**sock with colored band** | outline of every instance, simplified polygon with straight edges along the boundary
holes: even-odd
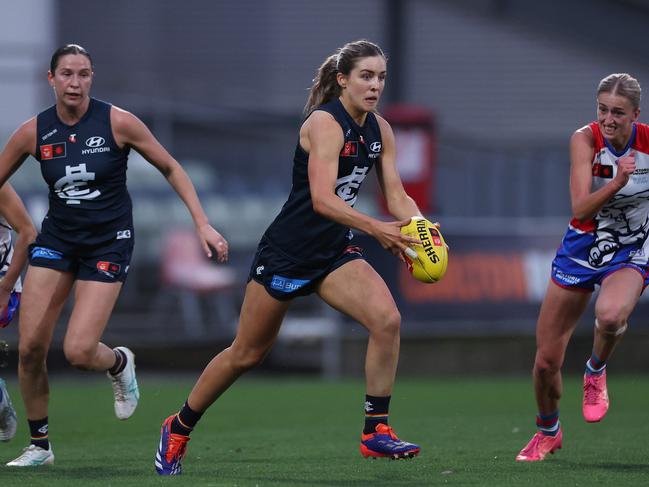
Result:
[[[118,349],[112,349],[115,354],[115,364],[107,371],[112,375],[116,375],[122,372],[125,367],[127,362],[127,358],[126,354],[122,351]]]
[[[37,420],[28,420],[29,427],[31,436],[31,444],[49,451],[49,442],[48,435],[49,431],[48,426],[48,417]]]
[[[365,404],[365,423],[363,433],[368,434],[374,433],[378,424],[382,423],[388,425],[388,413],[391,396],[387,396],[381,397],[366,395]]]
[[[181,409],[171,423],[170,428],[171,433],[188,436],[202,416],[204,412],[198,412],[191,409],[186,401]]]
[[[589,375],[601,375],[604,371],[606,367],[606,360],[601,360],[593,353],[589,359],[586,363],[585,373]]]
[[[543,415],[539,413],[536,418],[536,425],[538,430],[545,435],[552,436],[556,436],[559,430],[560,425],[559,418],[559,412],[558,410],[548,415]]]

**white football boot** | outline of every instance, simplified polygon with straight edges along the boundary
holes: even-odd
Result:
[[[17,425],[17,418],[15,410],[13,406],[4,380],[0,379],[0,388],[2,395],[2,399],[0,402],[0,441],[6,442],[12,439],[16,433]]]
[[[125,347],[116,347],[115,350],[121,350],[126,356],[127,360],[126,365],[122,371],[118,375],[113,375],[107,372],[107,376],[111,379],[115,399],[114,406],[115,414],[118,419],[128,419],[134,412],[137,406],[140,396],[135,371],[135,356],[131,350]]]
[[[54,463],[54,456],[51,444],[49,450],[45,450],[35,445],[31,444],[29,446],[23,449],[23,453],[16,459],[6,464],[9,467],[34,467],[44,465],[50,465]]]

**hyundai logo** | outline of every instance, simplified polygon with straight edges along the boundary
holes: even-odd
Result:
[[[370,145],[370,149],[374,152],[380,152],[381,150],[381,142],[376,141],[378,142],[374,142]]]
[[[86,146],[93,148],[95,148],[103,146],[105,142],[105,138],[98,136],[94,136],[89,138],[85,141]]]

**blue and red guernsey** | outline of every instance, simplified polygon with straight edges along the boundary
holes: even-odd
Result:
[[[266,231],[265,236],[270,245],[295,263],[319,264],[336,258],[343,252],[352,236],[349,228],[315,213],[311,196],[308,175],[308,155],[298,142],[294,157],[292,187],[290,194],[280,213]],[[335,190],[336,195],[348,204],[354,207],[361,184],[382,152],[382,142],[380,128],[374,113],[368,113],[364,125],[360,127],[347,112],[338,98],[316,108],[331,114],[340,126],[344,137],[344,143],[339,156],[337,180]]]
[[[41,172],[49,188],[49,211],[43,222],[42,231],[53,235],[64,242],[92,245],[115,239],[116,232],[132,226],[132,203],[126,187],[126,176],[128,148],[120,149],[114,139],[110,119],[111,105],[91,97],[88,109],[79,122],[71,126],[65,124],[58,118],[55,105],[37,115],[36,159],[40,162]]]
[[[636,169],[629,179],[628,183],[609,200],[592,220],[584,222],[573,219],[564,237],[558,256],[566,257],[583,267],[596,270],[619,264],[629,264],[645,267],[649,259],[649,242],[647,238],[649,231],[649,126],[641,123],[634,124],[631,138],[627,146],[620,152],[616,151],[604,137],[597,122],[588,125],[593,133],[595,146],[592,163],[592,191],[594,192],[609,182],[616,176],[618,159],[635,150]]]

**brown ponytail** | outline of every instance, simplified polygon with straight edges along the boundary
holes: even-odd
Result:
[[[386,58],[380,46],[366,40],[359,40],[347,44],[328,57],[323,63],[318,70],[309,91],[309,96],[304,109],[305,114],[309,114],[315,108],[332,100],[340,96],[341,90],[337,80],[337,75],[339,72],[345,75],[349,75],[359,59],[367,57],[380,56]]]

